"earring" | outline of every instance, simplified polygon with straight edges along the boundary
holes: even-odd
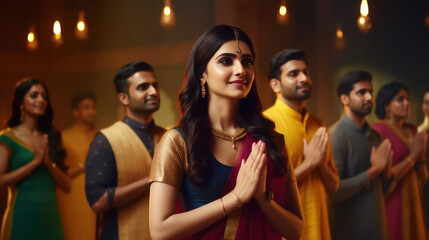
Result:
[[[201,81],[201,94],[202,98],[205,98],[206,94],[205,83],[204,81]]]
[[[23,105],[21,105],[20,108],[21,112],[20,113],[20,119],[21,123],[25,121],[25,114]]]

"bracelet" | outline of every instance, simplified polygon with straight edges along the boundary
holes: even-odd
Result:
[[[52,168],[56,168],[56,165],[53,161],[51,165]]]
[[[259,208],[263,208],[269,205],[273,199],[274,195],[272,191],[268,190],[267,189],[268,197],[264,203],[259,205],[261,207]]]
[[[227,214],[226,213],[225,207],[223,202],[222,198],[219,198],[222,205],[222,207],[224,216],[225,218]]]
[[[235,192],[234,190],[230,191],[235,195],[236,199],[237,204],[238,202],[238,207],[240,208],[243,204],[243,203],[236,193]]]

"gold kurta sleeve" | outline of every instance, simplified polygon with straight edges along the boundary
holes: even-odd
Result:
[[[165,183],[179,189],[182,181],[183,175],[185,174],[187,167],[187,162],[186,145],[184,140],[178,131],[171,129],[166,132],[161,139],[153,160],[149,180],[151,182],[160,182]]]

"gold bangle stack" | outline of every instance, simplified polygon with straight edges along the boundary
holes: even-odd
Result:
[[[236,203],[237,202],[239,209],[243,204],[243,203],[236,193],[235,192],[234,190],[230,191],[235,195],[236,199]]]

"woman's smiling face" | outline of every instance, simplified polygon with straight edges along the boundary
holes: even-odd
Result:
[[[207,83],[208,89],[208,93],[211,98],[215,96],[226,98],[231,98],[240,99],[246,97],[250,90],[255,76],[253,62],[254,64],[254,59],[248,46],[245,42],[232,40],[224,43],[212,57],[208,63],[205,72],[204,71],[200,80]]]

